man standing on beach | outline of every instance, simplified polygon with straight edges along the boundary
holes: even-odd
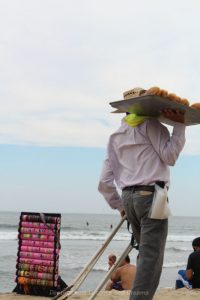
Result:
[[[128,219],[131,224],[134,236],[139,244],[139,260],[138,258],[136,277],[130,295],[130,300],[151,300],[158,286],[162,269],[163,259],[168,227],[168,219],[152,219],[148,217],[152,203],[154,192],[154,186],[156,182],[160,182],[164,185],[169,186],[169,167],[174,165],[185,143],[185,133],[184,116],[179,110],[164,109],[161,114],[174,122],[173,131],[171,137],[167,128],[156,119],[131,114],[125,117],[122,121],[121,127],[114,133],[110,136],[107,148],[107,157],[104,163],[98,189],[112,208],[119,210],[122,216],[126,213]],[[128,92],[129,97],[133,98],[144,94],[145,90],[140,88],[136,88]],[[122,196],[118,195],[117,187],[122,190]],[[123,94],[125,99],[126,93]]]

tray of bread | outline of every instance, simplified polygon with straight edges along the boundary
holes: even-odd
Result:
[[[187,99],[180,97],[173,93],[169,93],[165,90],[161,89],[157,87],[153,87],[147,90],[140,89],[140,92],[135,93],[134,91],[135,89],[128,91],[124,93],[124,100],[117,101],[113,102],[109,102],[112,107],[118,109],[113,113],[126,113],[124,112],[134,113],[138,115],[142,115],[147,116],[158,118],[160,121],[169,125],[173,125],[173,121],[165,118],[160,114],[163,109],[168,109],[179,110],[183,112],[185,116],[184,121],[185,125],[193,125],[200,124],[200,103],[195,103],[191,105]]]

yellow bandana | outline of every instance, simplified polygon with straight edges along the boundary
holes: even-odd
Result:
[[[132,113],[132,114],[127,115],[124,119],[125,122],[130,126],[135,127],[140,124],[144,122],[146,120],[150,118],[151,117],[145,116],[139,116],[135,114]]]

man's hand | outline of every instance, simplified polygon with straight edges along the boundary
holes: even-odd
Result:
[[[184,112],[177,109],[163,109],[161,112],[161,114],[162,116],[171,120],[175,122],[184,123]]]
[[[125,211],[123,209],[120,213],[122,218],[126,215]]]

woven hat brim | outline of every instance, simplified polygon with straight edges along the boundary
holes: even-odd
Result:
[[[121,113],[125,113],[127,111],[119,109],[118,109],[117,110],[110,112],[112,113],[116,113],[114,114]]]

